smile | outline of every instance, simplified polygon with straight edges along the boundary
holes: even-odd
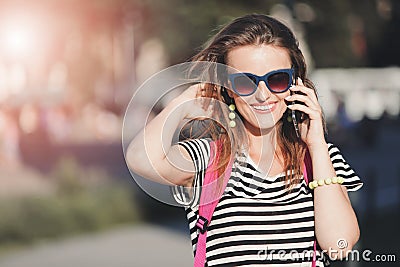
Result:
[[[258,112],[263,112],[263,113],[267,112],[271,112],[275,109],[277,102],[275,102],[271,103],[262,105],[256,104],[251,105],[252,108]]]

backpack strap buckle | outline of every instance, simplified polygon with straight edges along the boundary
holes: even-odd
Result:
[[[197,228],[199,229],[202,234],[204,234],[207,230],[207,229],[209,222],[205,217],[201,216],[200,215],[196,223]]]

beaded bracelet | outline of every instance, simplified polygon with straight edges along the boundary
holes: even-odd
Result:
[[[344,181],[343,177],[335,177],[331,178],[315,180],[309,183],[309,187],[310,189],[314,189],[319,186],[334,184],[342,184]]]

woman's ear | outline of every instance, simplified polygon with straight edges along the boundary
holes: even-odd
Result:
[[[230,80],[226,79],[224,83],[223,90],[221,91],[225,91],[224,92],[228,97],[232,98],[234,97],[234,93],[231,88],[232,88]]]
[[[228,97],[229,96],[230,98],[234,98],[234,93],[231,86],[230,81],[228,81],[228,85],[224,88],[226,89],[224,89]]]
[[[234,92],[233,94],[232,90],[229,90],[228,88],[227,93],[230,98],[234,98]]]
[[[231,89],[230,91],[226,86],[223,86],[221,89],[221,95],[225,103],[227,103],[230,101],[228,100],[232,98],[231,94],[232,95]]]

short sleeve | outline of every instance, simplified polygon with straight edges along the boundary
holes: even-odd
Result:
[[[177,143],[180,145],[188,152],[194,164],[195,170],[194,178],[192,187],[176,186],[172,186],[172,194],[176,202],[181,205],[186,206],[193,206],[199,203],[200,193],[200,189],[203,183],[204,175],[207,168],[210,156],[210,139],[191,139]]]
[[[344,179],[343,185],[347,188],[348,191],[356,191],[362,187],[363,183],[357,174],[352,168],[346,161],[338,148],[334,145],[330,143],[328,145],[329,154],[334,168],[337,176],[343,177]]]

